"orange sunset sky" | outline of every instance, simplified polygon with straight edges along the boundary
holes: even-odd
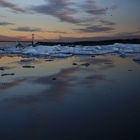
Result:
[[[139,6],[140,2],[139,0],[76,0],[78,1],[72,0],[34,0],[30,1],[24,0],[25,1],[17,0],[0,0],[0,40],[12,40],[16,39],[27,40],[31,38],[31,34],[34,33],[36,34],[36,39],[40,40],[43,39],[53,39],[57,40],[61,38],[61,39],[66,40],[93,40],[101,39],[124,38],[140,38],[140,15],[139,17],[140,10]]]

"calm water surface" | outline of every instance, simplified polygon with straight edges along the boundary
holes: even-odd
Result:
[[[61,59],[38,59],[28,60],[21,57],[17,57],[1,56],[0,59],[0,140],[129,140],[127,139],[136,140],[140,139],[140,83],[140,64],[133,62],[132,58],[122,58],[115,56],[98,56],[93,58],[89,56],[81,57],[73,57]],[[89,66],[86,65],[88,62]]]

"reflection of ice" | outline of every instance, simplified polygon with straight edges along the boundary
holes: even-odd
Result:
[[[140,61],[140,55],[136,56],[133,60],[138,61]]]
[[[25,81],[24,79],[22,80],[17,80],[12,82],[4,83],[0,83],[0,90],[4,90],[17,86],[21,83]]]
[[[137,56],[132,59],[137,63],[140,64],[140,55],[137,55]]]
[[[37,47],[28,46],[25,48],[18,48],[11,46],[12,47],[8,46],[4,47],[5,46],[0,46],[0,54],[4,53],[7,54],[7,53],[14,54],[30,55],[35,56],[33,55],[40,56],[50,56],[61,57],[65,57],[73,55],[89,55],[104,54],[108,54],[112,53],[121,54],[138,53],[140,53],[140,44],[121,44],[117,43],[113,45],[95,46],[77,46],[73,47],[67,46],[59,46],[61,45],[53,46],[35,46]]]

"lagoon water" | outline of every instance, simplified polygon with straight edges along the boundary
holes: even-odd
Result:
[[[45,59],[39,58],[28,59],[17,56],[6,56],[4,55],[0,57],[0,139],[3,140],[129,140],[127,139],[136,140],[140,139],[140,119],[140,64],[133,61],[131,57],[122,58],[118,56],[106,55],[93,57],[89,56],[74,56],[66,58]]]

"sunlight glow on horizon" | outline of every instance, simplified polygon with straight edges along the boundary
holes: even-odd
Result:
[[[80,0],[75,2],[74,0],[64,0],[66,1],[58,0],[34,0],[34,4],[30,1],[8,0],[0,0],[0,29],[1,31],[0,36],[12,37],[23,36],[30,39],[29,35],[33,32],[45,38],[52,39],[58,39],[60,35],[65,38],[85,38],[92,37],[98,38],[102,37],[109,38],[114,37],[118,38],[120,34],[123,37],[140,37],[140,30],[139,21],[140,23],[139,14],[139,6],[140,2],[136,1],[137,0],[132,1],[128,0],[121,1],[111,0],[106,1],[104,0]]]

